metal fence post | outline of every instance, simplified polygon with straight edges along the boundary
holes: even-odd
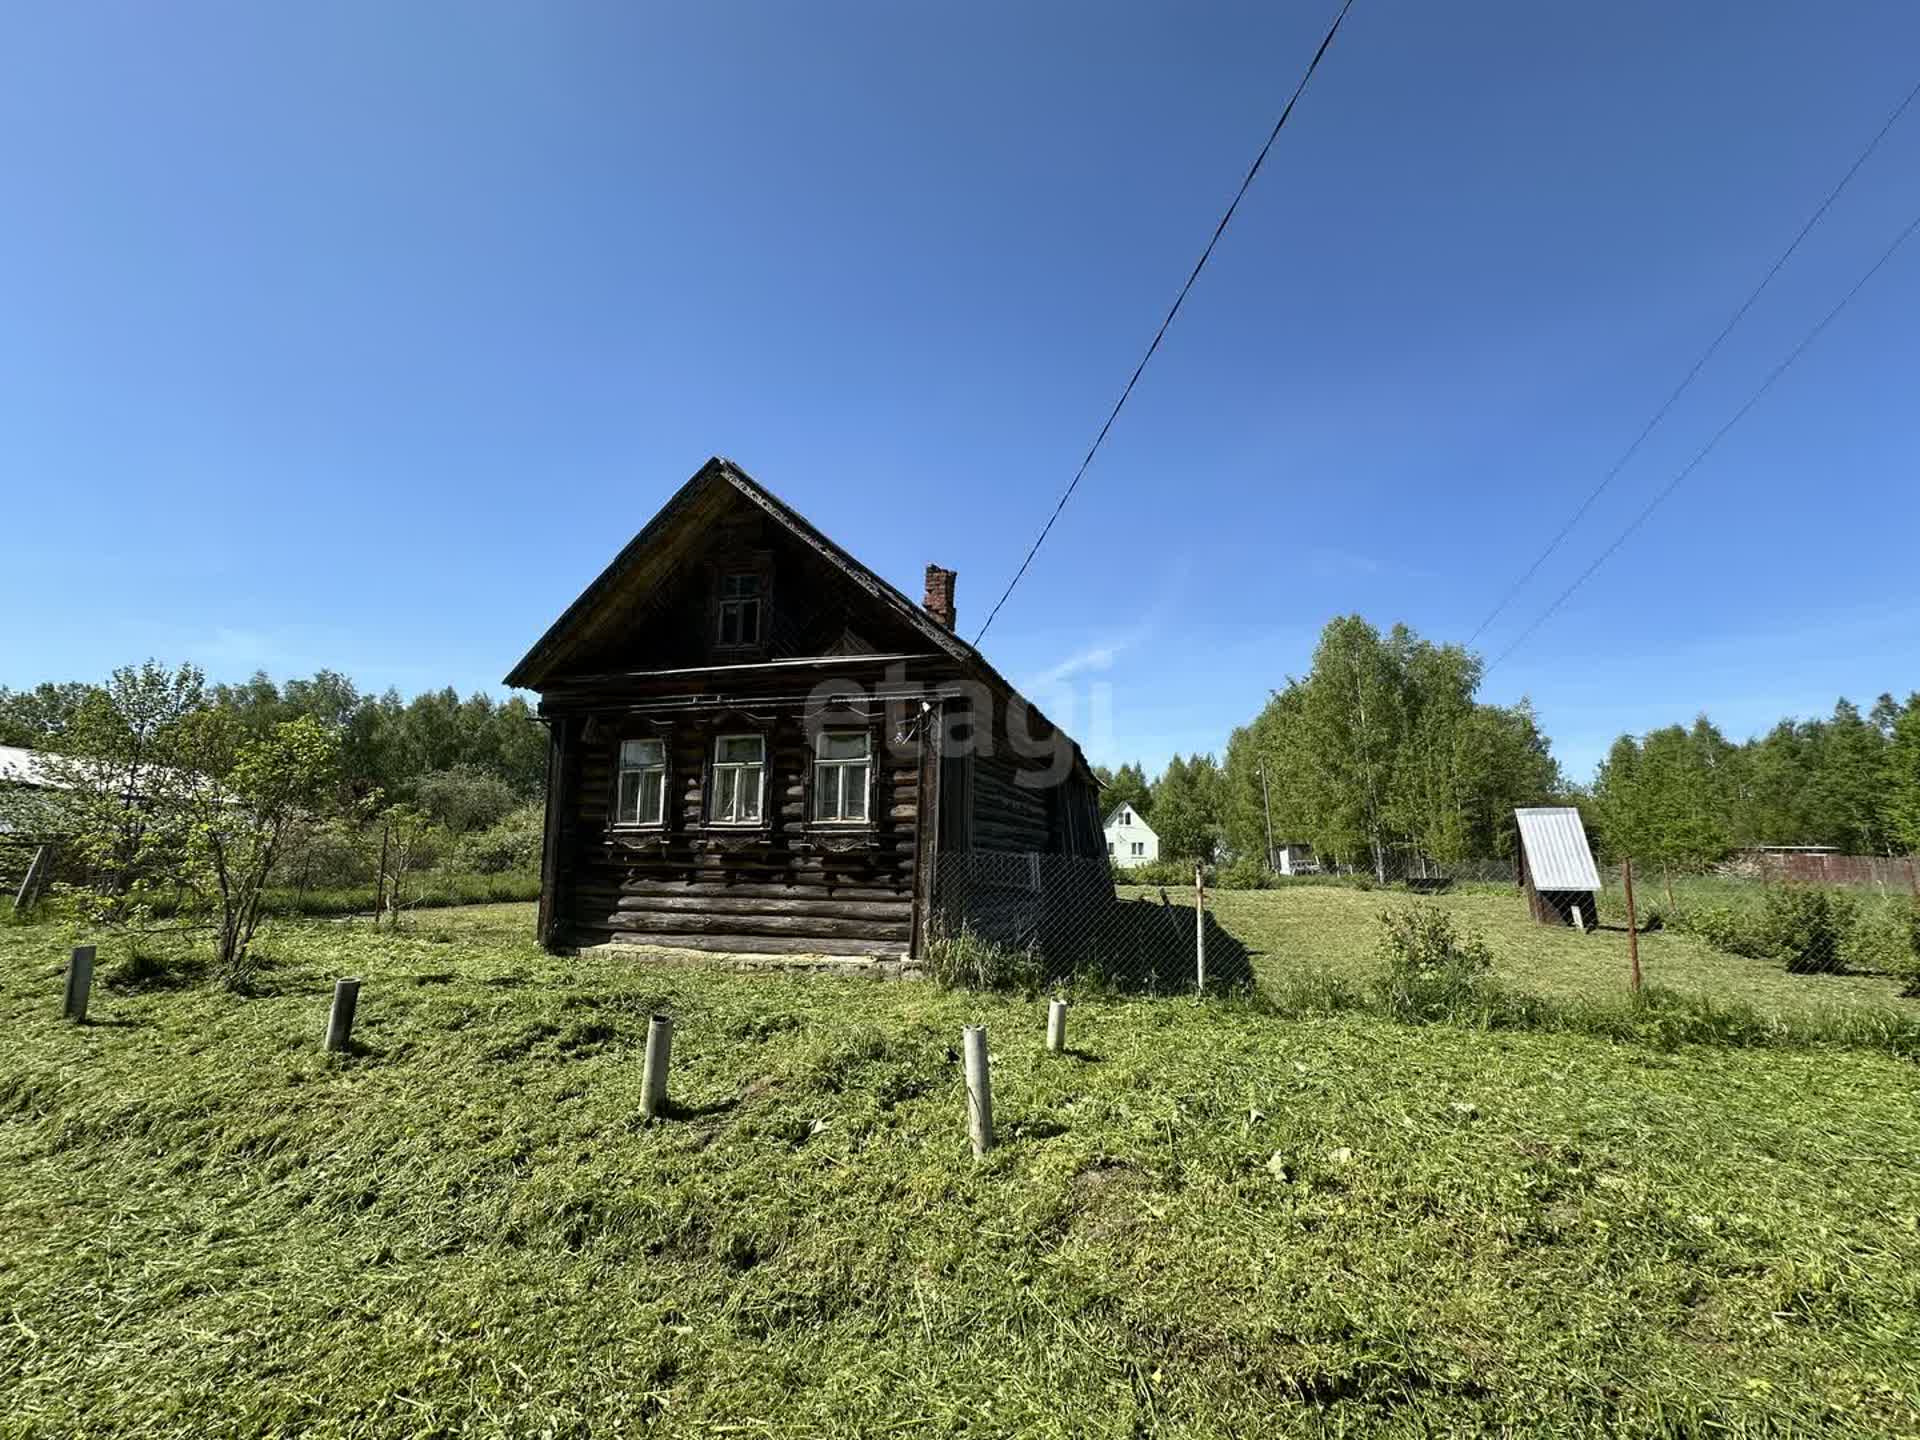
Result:
[[[1627,912],[1630,971],[1630,989],[1637,994],[1641,989],[1642,981],[1639,952],[1636,908],[1634,898],[1632,861],[1629,856],[1623,862],[1623,874]]]
[[[1066,1034],[1068,1003],[1065,999],[1052,999],[1049,1004],[1047,1028],[1047,1048],[1050,1052],[1059,1053],[1064,1051],[1066,1044]]]
[[[644,1119],[651,1120],[665,1114],[668,1106],[668,1083],[673,1023],[670,1015],[654,1014],[650,1019],[645,1050],[641,1112]]]
[[[1196,918],[1196,969],[1197,991],[1205,993],[1207,983],[1205,917],[1205,896],[1202,867],[1196,863],[1195,876]]]
[[[969,1133],[976,1158],[984,1156],[995,1144],[993,1124],[990,1074],[986,1026],[963,1026],[963,1052],[965,1083],[967,1095]]]
[[[65,975],[63,1010],[65,1018],[76,1023],[85,1023],[97,947],[87,945],[73,948]]]
[[[362,981],[355,977],[345,977],[336,981],[324,1043],[326,1051],[343,1052],[349,1049],[359,993]]]

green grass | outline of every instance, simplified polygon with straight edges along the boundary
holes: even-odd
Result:
[[[135,975],[108,946],[87,1027],[57,1019],[60,967],[75,934],[56,924],[0,932],[0,1435],[328,1436],[705,1434],[982,1435],[1920,1433],[1920,1126],[1913,1064],[1863,1050],[1656,1049],[1573,1034],[1400,1026],[1361,1013],[1283,1020],[1254,1003],[1087,1001],[1074,1006],[1068,1057],[1044,1053],[1042,1002],[893,983],[555,958],[528,945],[530,906],[441,912],[398,937],[350,924],[278,923],[259,994],[237,999],[153,958]],[[966,1150],[957,1032],[972,1020],[990,1025],[1001,1148],[977,1165]],[[674,1119],[650,1127],[637,1120],[646,1016],[675,1014]],[[364,976],[357,1054],[328,1058],[318,1048],[332,978]]]
[[[1250,947],[1257,981],[1270,987],[1287,986],[1303,975],[1327,973],[1354,981],[1370,976],[1376,967],[1376,918],[1382,910],[1412,903],[1414,897],[1400,892],[1304,884],[1268,891],[1208,891],[1208,902],[1221,924]],[[1920,1019],[1920,1001],[1900,998],[1901,981],[1881,974],[1791,975],[1780,962],[1724,954],[1692,935],[1663,931],[1639,937],[1644,982],[1718,1003],[1747,1005],[1765,1015],[1811,1018],[1838,1010],[1893,1010],[1910,1019]],[[1571,928],[1538,925],[1512,886],[1465,886],[1432,901],[1485,936],[1496,956],[1495,981],[1551,1000],[1612,1000],[1624,994],[1629,974],[1625,927],[1583,934]],[[1653,897],[1637,895],[1643,910]],[[1170,890],[1169,899],[1177,904],[1184,898]],[[1158,894],[1122,889],[1121,894]]]

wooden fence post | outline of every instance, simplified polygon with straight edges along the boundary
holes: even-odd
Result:
[[[1052,999],[1049,1004],[1047,1028],[1047,1048],[1050,1052],[1059,1053],[1064,1051],[1066,1044],[1066,1034],[1068,1003],[1065,999]]]
[[[985,1155],[995,1144],[992,1110],[990,1071],[986,1026],[963,1026],[963,1053],[969,1132],[975,1158]]]
[[[64,1017],[75,1023],[84,1023],[86,1019],[97,947],[87,945],[73,948],[65,975],[63,1009]]]
[[[24,913],[36,902],[45,886],[47,875],[51,865],[51,844],[40,844],[35,850],[14,902],[14,908],[17,913]]]
[[[668,1083],[673,1023],[669,1015],[655,1014],[650,1018],[644,1060],[642,1104],[642,1118],[650,1120],[664,1116],[668,1107]]]
[[[1628,925],[1628,942],[1630,966],[1630,988],[1635,994],[1641,990],[1642,980],[1639,955],[1637,917],[1634,898],[1632,861],[1630,857],[1624,860],[1623,869]]]
[[[1205,992],[1207,983],[1205,935],[1205,896],[1202,867],[1196,863],[1195,878],[1196,912],[1196,968],[1197,990],[1201,993]]]
[[[346,1052],[350,1047],[352,1030],[357,1009],[357,1002],[362,982],[358,977],[343,977],[336,981],[323,1048],[332,1052]]]

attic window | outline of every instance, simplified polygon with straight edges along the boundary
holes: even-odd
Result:
[[[721,577],[718,613],[718,644],[727,647],[756,645],[760,642],[762,614],[762,579],[758,573],[727,573]]]

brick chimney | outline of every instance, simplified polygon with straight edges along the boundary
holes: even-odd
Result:
[[[952,630],[956,627],[955,588],[958,572],[929,564],[926,570],[924,608],[947,629]]]

